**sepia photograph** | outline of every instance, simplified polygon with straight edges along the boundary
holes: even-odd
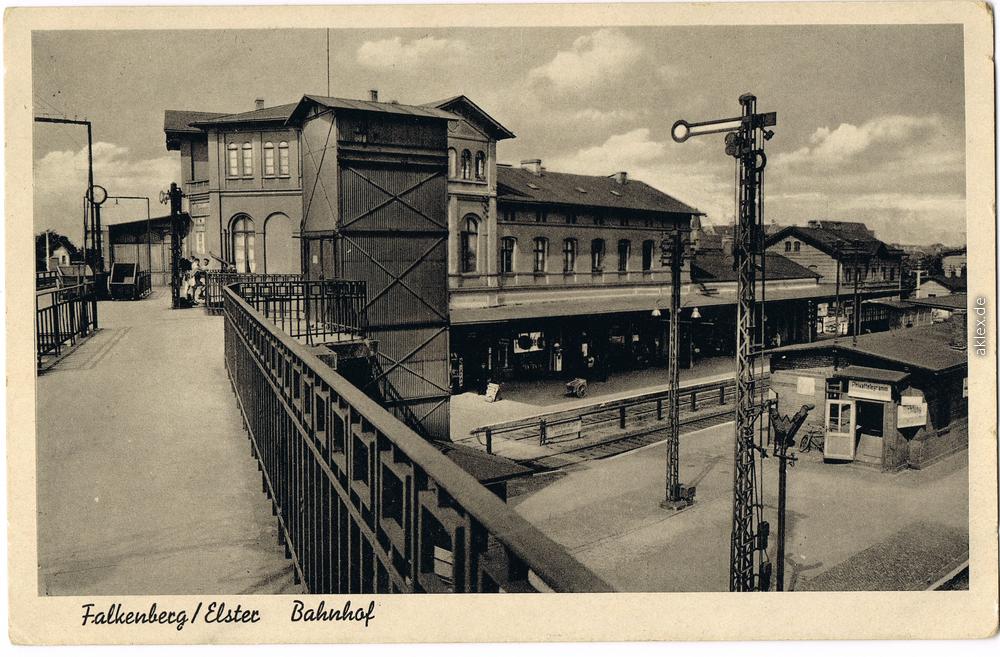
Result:
[[[168,20],[123,13],[123,21],[18,23],[29,98],[20,97],[24,193],[20,232],[6,237],[26,294],[8,297],[8,311],[28,326],[20,343],[8,338],[9,361],[29,362],[20,385],[34,390],[17,443],[33,464],[18,498],[25,595],[33,605],[66,605],[60,620],[77,642],[146,642],[127,633],[160,630],[188,642],[272,619],[287,632],[311,622],[313,641],[370,640],[322,632],[397,622],[386,593],[601,594],[719,593],[731,610],[750,600],[797,608],[830,592],[916,593],[923,613],[954,600],[996,601],[995,283],[992,78],[970,81],[969,66],[993,55],[991,41],[971,51],[970,20],[992,30],[992,16],[969,3],[926,4],[893,20],[793,20],[749,20],[746,5],[708,21],[698,8],[645,7],[643,17],[553,6],[518,23],[507,8],[442,7],[397,21],[335,13],[315,21],[250,13],[212,22]],[[34,320],[26,305],[29,238],[34,250]],[[964,635],[996,632],[995,605],[982,622]],[[984,512],[986,542],[974,537],[975,511]],[[13,71],[7,67],[8,134]],[[8,200],[15,162],[8,147]]]

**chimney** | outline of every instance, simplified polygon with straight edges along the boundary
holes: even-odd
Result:
[[[378,90],[376,89],[371,89],[369,90],[370,100],[372,102],[378,102]]]
[[[531,159],[529,160],[521,160],[520,164],[522,169],[529,171],[536,176],[541,176],[543,169],[541,165],[542,161],[541,159]]]
[[[967,350],[967,320],[965,311],[953,312],[949,322],[950,326],[949,347],[954,350],[963,351]]]
[[[626,171],[621,171],[614,174],[613,176],[618,184],[625,185],[628,180],[628,176]]]
[[[255,108],[255,110],[260,110],[264,109],[264,102],[265,102],[263,98],[256,98],[254,102]]]

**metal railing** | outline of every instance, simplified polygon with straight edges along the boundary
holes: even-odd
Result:
[[[42,370],[46,357],[59,358],[65,348],[76,345],[78,341],[98,328],[98,318],[97,301],[93,282],[36,292],[36,328],[35,335],[37,368]]]
[[[302,280],[302,276],[298,274],[266,274],[213,271],[205,271],[205,307],[210,312],[222,312],[224,297],[224,288],[234,283],[245,282],[271,282],[294,281]]]
[[[140,271],[136,278],[136,294],[138,299],[144,298],[150,294],[152,290],[152,280],[150,271]]]
[[[287,335],[313,345],[363,338],[366,327],[366,284],[362,281],[326,280],[314,281],[288,280],[284,281],[242,281],[230,285],[240,297]]]
[[[308,347],[289,337],[237,293],[238,285],[224,290],[225,363],[250,436],[252,451],[261,466],[264,492],[270,497],[279,526],[279,535],[296,576],[311,593],[609,591],[610,587],[524,519],[460,467],[312,354]]]
[[[569,410],[476,428],[471,432],[486,448],[487,453],[493,453],[493,440],[499,436],[507,440],[525,440],[543,445],[599,436],[632,437],[667,429],[667,416],[670,392],[665,390],[620,400],[611,401],[580,409]],[[714,412],[720,416],[720,422],[734,412],[736,387],[734,378],[720,381],[679,387],[680,424],[697,421]],[[769,378],[765,377],[761,383],[761,391],[767,391]]]
[[[36,290],[43,290],[58,286],[59,280],[59,271],[36,271]]]

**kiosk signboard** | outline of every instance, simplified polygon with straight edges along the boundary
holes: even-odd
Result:
[[[848,395],[853,398],[866,399],[881,401],[892,401],[892,388],[890,384],[865,381],[849,380]]]

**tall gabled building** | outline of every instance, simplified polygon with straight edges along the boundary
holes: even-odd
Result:
[[[300,246],[297,238],[302,214],[302,195],[298,130],[285,124],[295,104],[266,107],[259,98],[253,111],[229,114],[167,110],[163,116],[167,150],[181,152],[180,181],[194,225],[183,247],[186,256],[211,259],[214,267],[224,263],[241,272],[298,273],[301,268]]]

